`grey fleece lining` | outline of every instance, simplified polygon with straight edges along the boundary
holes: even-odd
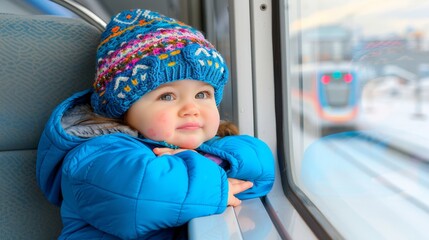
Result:
[[[83,138],[87,138],[114,133],[125,133],[134,136],[138,135],[137,131],[136,131],[129,127],[129,126],[112,122],[113,123],[82,123],[84,120],[89,119],[97,115],[92,111],[90,104],[80,104],[82,105],[77,105],[70,109],[65,112],[61,120],[62,127],[68,134],[79,137]]]

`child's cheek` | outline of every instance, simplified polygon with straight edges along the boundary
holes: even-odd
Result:
[[[164,139],[170,139],[168,138],[172,137],[172,132],[168,131],[166,131],[163,133]]]
[[[156,117],[156,121],[163,124],[168,124],[168,120],[169,120],[168,114],[164,112],[160,112]]]
[[[172,127],[173,127],[169,116],[167,113],[160,113],[158,117],[158,123],[160,123],[160,129],[162,129],[162,133],[164,140],[167,139],[168,139],[173,135],[171,131]]]
[[[147,131],[148,137],[153,139],[156,140],[165,140],[172,136],[172,134],[170,130],[171,128],[171,123],[169,120],[168,114],[164,113],[166,112],[162,112],[157,114],[152,118],[152,120],[150,126],[151,126]]]
[[[155,129],[153,128],[149,128],[146,132],[147,137],[151,139],[156,139],[158,135]]]

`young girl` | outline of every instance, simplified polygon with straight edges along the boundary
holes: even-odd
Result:
[[[43,133],[39,144],[37,164],[37,181],[46,197],[53,203],[61,206],[63,228],[60,239],[109,239],[186,238],[186,223],[193,218],[222,213],[228,205],[237,207],[242,199],[260,197],[268,193],[272,186],[274,178],[273,156],[266,144],[253,137],[242,135],[216,137],[220,122],[217,107],[222,98],[223,88],[228,78],[227,66],[218,51],[197,30],[180,22],[151,11],[137,9],[121,12],[113,18],[102,35],[97,54],[98,62],[94,88],[74,95],[58,106],[54,111]]]

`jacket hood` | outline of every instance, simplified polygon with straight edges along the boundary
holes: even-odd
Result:
[[[92,124],[80,124],[85,120],[92,117],[94,114],[90,106],[90,98],[93,91],[89,89],[73,95],[55,108],[42,133],[38,146],[36,168],[36,176],[37,182],[42,191],[49,201],[54,204],[60,205],[62,200],[61,191],[61,166],[64,158],[70,150],[91,138],[91,137],[118,132],[126,133],[132,136],[137,136],[137,132],[127,126],[114,123]]]

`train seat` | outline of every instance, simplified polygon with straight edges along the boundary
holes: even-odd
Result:
[[[37,186],[35,174],[36,170],[36,154],[39,137],[52,110],[57,104],[75,92],[90,87],[95,73],[95,53],[101,32],[83,20],[41,15],[26,15],[0,14],[0,148],[0,203],[1,207],[0,218],[0,239],[55,239],[59,234],[62,226],[60,217],[59,208],[54,206],[47,201]]]

